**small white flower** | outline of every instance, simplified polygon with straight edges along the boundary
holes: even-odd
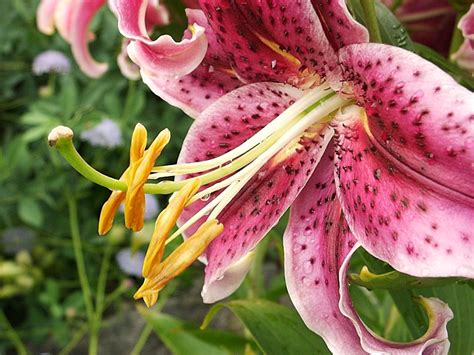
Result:
[[[143,252],[139,251],[132,254],[131,248],[126,248],[119,251],[116,255],[116,261],[120,269],[125,273],[129,275],[134,276],[140,277],[141,276],[143,264],[145,256]]]
[[[122,133],[120,128],[114,120],[108,119],[104,119],[98,124],[94,127],[90,129],[84,131],[80,134],[80,138],[90,143],[91,145],[103,147],[112,148],[122,145]]]
[[[32,70],[35,75],[41,75],[47,73],[55,73],[64,74],[70,72],[70,60],[61,52],[54,50],[48,50],[43,52],[36,56],[33,62]]]
[[[1,237],[1,244],[3,249],[5,253],[10,254],[15,254],[20,251],[25,250],[30,251],[33,249],[34,243],[36,237],[35,233],[31,229],[24,227],[16,227],[14,228],[6,229],[3,233]]]

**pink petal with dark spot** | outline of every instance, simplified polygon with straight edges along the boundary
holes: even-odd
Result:
[[[282,215],[302,188],[311,174],[329,140],[330,134],[325,136],[326,131],[322,131],[316,138],[301,140],[297,150],[289,152],[283,159],[276,162],[272,159],[262,167],[218,217],[219,221],[224,224],[224,231],[209,247],[206,252],[208,263],[206,272],[204,291],[212,290],[213,294],[217,294],[222,298],[234,291],[240,285],[241,277],[230,287],[227,282],[225,290],[215,290],[230,277],[226,272],[250,252]],[[193,125],[184,143],[179,162],[190,162],[207,160],[219,156],[243,143],[281,113],[302,94],[296,89],[282,84],[260,83],[251,84],[233,91],[226,95],[209,107]],[[180,223],[184,222],[216,197],[218,193],[213,193],[207,201],[197,201],[184,212]],[[207,298],[205,293],[205,299],[217,300],[215,296]],[[192,233],[202,221],[187,233]]]
[[[97,63],[91,56],[88,47],[88,28],[91,21],[95,15],[105,3],[105,0],[91,0],[87,1],[80,1],[74,5],[70,38],[73,55],[82,71],[87,75],[93,78],[97,78],[104,74],[108,67],[106,63]]]
[[[429,327],[425,334],[417,340],[407,343],[399,343],[386,340],[376,335],[362,322],[353,306],[350,296],[347,282],[340,284],[340,308],[342,313],[352,321],[357,332],[360,337],[361,344],[364,350],[371,354],[396,354],[400,355],[411,354],[421,354],[425,355],[434,354],[438,355],[447,354],[450,347],[450,343],[448,338],[447,323],[453,318],[453,314],[448,305],[436,298],[421,298],[428,312],[430,318]],[[345,279],[349,268],[350,254],[349,254],[339,272],[340,279]]]
[[[200,64],[206,53],[207,47],[207,41],[204,28],[198,25],[194,25],[194,32],[187,30],[181,42],[175,42],[172,37],[168,35],[164,35],[153,41],[148,36],[146,23],[147,1],[143,0],[112,0],[110,3],[112,11],[116,14],[119,22],[119,29],[123,36],[131,40],[128,50],[130,56],[135,63],[141,68],[142,72],[146,72],[152,75],[156,73],[160,75],[177,76],[187,75],[191,72]]]
[[[142,71],[142,77],[145,84],[157,95],[170,104],[181,109],[192,118],[198,118],[201,113],[210,105],[225,94],[243,85],[236,77],[231,76],[226,72],[218,68],[214,68],[206,63],[202,63],[199,67],[190,74],[176,78],[174,77],[156,75],[150,75]]]
[[[201,7],[208,19],[210,25],[215,34],[217,41],[222,47],[225,52],[230,65],[238,74],[242,79],[250,82],[261,81],[271,81],[286,82],[288,79],[297,77],[299,72],[300,65],[289,59],[289,56],[274,50],[262,42],[259,36],[271,41],[272,39],[269,33],[270,29],[266,29],[262,24],[258,24],[253,20],[248,20],[244,15],[244,11],[238,3],[234,1],[224,0],[200,0]],[[280,43],[276,43],[277,47]]]
[[[311,0],[321,19],[321,21],[325,27],[326,35],[329,40],[336,50],[347,45],[359,43],[364,43],[369,41],[369,37],[367,29],[356,21],[349,12],[345,0]]]
[[[400,162],[437,183],[450,188],[468,196],[474,197],[474,114],[474,95],[468,90],[456,83],[453,78],[431,63],[408,51],[395,47],[371,43],[347,46],[340,50],[340,60],[344,68],[344,77],[354,88],[355,97],[367,112],[369,126],[376,140]]]
[[[36,21],[39,31],[45,34],[50,35],[54,33],[55,26],[54,13],[58,4],[60,0],[41,0],[37,9],[36,16]]]
[[[336,196],[334,177],[333,149],[328,147],[327,150],[306,186],[292,205],[289,223],[284,236],[285,266],[285,278],[290,297],[297,310],[308,327],[313,331],[323,337],[331,352],[338,354],[365,354],[361,347],[359,338],[350,320],[341,314],[339,307],[339,281],[338,272],[347,255],[357,242],[349,230],[341,212],[341,208]],[[344,274],[341,280],[346,280]]]
[[[254,26],[254,31],[279,45],[282,50],[289,53],[301,62],[300,72],[306,69],[311,73],[325,77],[327,72],[338,70],[336,55],[324,32],[322,25],[310,0],[305,0],[296,2],[285,0],[261,1],[251,1],[239,0],[235,2],[242,13],[247,23]]]
[[[421,277],[446,277],[451,276],[474,277],[474,236],[472,225],[474,218],[474,205],[472,199],[436,184],[403,165],[375,141],[370,141],[358,116],[354,114],[353,121],[346,121],[338,128],[336,156],[336,177],[338,192],[345,215],[353,234],[368,252],[385,261],[401,272]]]

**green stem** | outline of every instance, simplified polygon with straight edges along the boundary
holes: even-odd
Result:
[[[87,332],[90,324],[86,323],[79,328],[68,343],[59,353],[59,355],[66,355],[70,353],[74,349],[84,336]],[[115,290],[105,297],[104,309],[106,309],[128,289],[121,284]]]
[[[369,32],[371,42],[382,43],[382,40],[378,23],[376,15],[375,5],[374,0],[361,0],[361,4],[364,12],[365,21],[367,28]]]
[[[255,253],[249,273],[249,279],[250,283],[249,292],[249,298],[259,298],[264,292],[264,284],[263,269],[263,265],[269,242],[271,241],[270,235],[267,235],[258,245],[255,250]]]
[[[92,299],[92,295],[85,266],[84,256],[82,250],[82,246],[80,233],[78,220],[77,205],[74,198],[70,192],[66,192],[66,196],[70,217],[70,230],[73,243],[73,247],[79,279],[86,309],[87,318],[90,326],[93,327],[94,317],[94,309]],[[94,344],[91,336],[91,340],[89,344],[89,354],[93,355],[97,354],[97,344]]]
[[[91,327],[90,339],[90,343],[94,344],[92,347],[96,349],[98,348],[98,337],[101,326],[102,316],[105,303],[105,291],[107,279],[107,276],[110,264],[110,260],[112,253],[112,243],[107,243],[102,260],[96,292],[95,305],[95,315],[93,323]]]
[[[153,330],[153,326],[151,322],[147,322],[142,330],[138,340],[135,345],[132,351],[131,350],[131,355],[139,355],[143,349],[147,341]]]
[[[153,325],[151,321],[145,316],[145,312],[143,312],[142,308],[138,308],[139,312],[145,317],[146,323],[141,332],[140,336],[131,352],[131,355],[139,355],[142,351],[150,335],[153,330]],[[159,299],[154,309],[155,312],[161,312],[166,304],[167,300],[171,297],[172,293],[176,290],[178,283],[176,282],[171,282],[168,286],[161,294]]]
[[[131,113],[135,99],[136,87],[136,81],[132,80],[129,80],[126,98],[125,101],[124,108],[122,113],[121,122],[127,122],[131,115]]]
[[[7,336],[13,344],[15,347],[17,354],[22,355],[27,355],[28,353],[26,347],[19,336],[18,335],[15,330],[11,325],[8,319],[4,313],[0,308],[0,322],[6,330],[5,332]]]

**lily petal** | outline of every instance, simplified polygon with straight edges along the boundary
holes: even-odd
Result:
[[[402,164],[389,153],[364,130],[363,118],[360,113],[364,110],[358,109],[354,111],[352,120],[346,120],[338,129],[336,172],[337,189],[344,213],[355,236],[365,249],[373,255],[387,262],[396,269],[405,273],[421,277],[440,277],[449,276],[474,277],[474,234],[472,228],[472,221],[474,217],[474,204],[472,200],[451,190],[441,187]]]
[[[328,148],[305,188],[292,205],[289,223],[284,235],[285,267],[285,278],[290,297],[298,312],[308,327],[315,332],[323,337],[331,352],[338,354],[365,354],[361,347],[359,338],[350,320],[342,315],[339,309],[339,283],[338,272],[344,260],[356,243],[342,215],[340,204],[336,197],[336,189],[334,179],[333,149]],[[345,274],[340,278],[345,281]]]
[[[218,99],[222,96],[243,85],[237,78],[224,71],[215,68],[207,64],[203,63],[195,70],[190,74],[176,78],[177,77],[162,76],[158,73],[151,75],[147,73],[141,72],[144,83],[158,96],[172,105],[181,109],[188,115],[193,118],[198,118],[202,112]]]
[[[218,217],[219,221],[224,225],[224,232],[210,244],[206,252],[208,262],[203,293],[207,301],[215,301],[219,297],[225,297],[236,289],[243,278],[245,267],[239,267],[238,277],[235,273],[226,274],[228,270],[233,267],[249,253],[279,219],[292,202],[309,178],[321,155],[329,141],[331,135],[322,128],[318,136],[312,140],[303,140],[274,157],[260,169]],[[241,144],[272,120],[291,104],[301,93],[292,87],[279,84],[262,83],[247,85],[225,96],[209,107],[193,125],[185,141],[179,162],[190,162],[206,160],[219,156]],[[207,201],[197,201],[188,208],[183,215],[183,223],[219,194],[214,192]],[[233,282],[222,281],[231,277]],[[210,131],[213,138],[209,138]]]
[[[250,27],[253,23],[255,33],[259,32],[259,37],[263,38],[270,44],[278,44],[278,49],[293,56],[301,63],[299,69],[302,72],[306,70],[313,75],[326,76],[326,72],[339,69],[336,64],[337,60],[335,53],[325,34],[323,27],[317,13],[310,0],[305,0],[294,3],[285,0],[263,1],[241,1],[236,1],[239,10],[244,15]],[[277,58],[274,54],[273,58],[277,63]]]
[[[230,295],[238,288],[245,278],[253,262],[254,252],[249,252],[249,253],[228,267],[223,277],[214,281],[215,282],[204,284],[201,294],[204,303],[215,303]]]
[[[468,40],[470,45],[473,50],[474,48],[474,4],[472,4],[469,11],[465,14],[459,22],[458,27],[462,32],[465,39]]]
[[[341,312],[346,316],[351,319],[360,338],[363,349],[369,353],[397,354],[401,355],[408,354],[447,354],[450,347],[450,343],[448,339],[447,322],[453,318],[453,313],[447,304],[436,298],[425,298],[421,297],[417,300],[424,306],[429,318],[429,325],[428,329],[424,335],[418,339],[409,343],[398,343],[388,341],[374,334],[362,321],[357,314],[350,298],[348,284],[345,282],[340,284],[340,296],[341,294],[340,306]],[[349,254],[339,272],[340,279],[345,279],[349,268],[350,254]]]
[[[364,43],[369,41],[369,35],[367,29],[356,21],[351,15],[347,7],[345,0],[334,0],[330,1],[324,0],[311,0],[316,10],[322,19],[325,19],[321,22],[324,23],[326,35],[335,49],[338,49],[351,44]]]
[[[71,43],[71,36],[73,24],[73,18],[75,6],[77,6],[77,1],[73,0],[59,0],[59,1],[54,13],[54,19],[56,27],[61,36],[68,42]],[[87,40],[94,40],[94,35],[90,31],[87,35]]]
[[[48,35],[52,35],[54,33],[55,27],[54,13],[58,4],[60,0],[41,0],[41,1],[37,9],[36,16],[36,20],[38,29],[43,33]]]
[[[97,78],[103,75],[107,71],[108,65],[105,63],[99,63],[92,58],[88,48],[88,28],[92,19],[99,10],[105,4],[106,0],[91,0],[87,1],[80,1],[75,3],[73,12],[72,25],[70,37],[72,51],[75,58],[82,71],[87,75],[93,78]]]
[[[291,78],[296,78],[301,64],[299,60],[291,54],[280,49],[278,43],[270,37],[269,32],[261,23],[259,27],[253,20],[247,19],[244,15],[249,8],[235,1],[207,0],[201,0],[200,4],[219,43],[225,52],[231,67],[237,72],[239,77],[248,82],[263,81],[275,81],[284,82]]]
[[[207,47],[207,41],[204,28],[196,24],[190,23],[192,29],[186,31],[182,42],[175,42],[172,37],[168,35],[164,35],[153,41],[148,36],[146,25],[146,12],[148,1],[144,0],[110,0],[111,10],[117,15],[119,29],[123,36],[131,40],[128,51],[131,58],[144,72],[153,73],[157,72],[171,76],[182,76],[190,73],[200,64],[206,53]]]
[[[229,66],[225,54],[222,50],[212,30],[208,25],[206,17],[202,11],[187,9],[186,12],[189,23],[195,23],[204,28],[208,42],[208,49],[205,57],[201,64],[191,73],[180,77],[170,76],[166,73],[156,72],[142,72],[143,80],[150,88],[154,93],[169,103],[180,108],[191,117],[196,118],[212,103],[225,94],[243,85]]]
[[[474,117],[474,94],[456,83],[453,78],[431,63],[410,52],[397,47],[371,43],[346,46],[340,50],[340,60],[345,71],[344,76],[354,87],[354,94],[368,114],[368,124],[373,135],[379,144],[401,162],[417,172],[440,184],[467,196],[474,197]]]
[[[411,343],[397,343],[388,341],[373,334],[362,322],[353,307],[348,290],[346,279],[350,258],[358,246],[346,222],[336,195],[336,187],[334,179],[334,152],[329,147],[308,183],[291,208],[290,221],[284,236],[285,260],[285,276],[289,294],[296,308],[308,327],[323,337],[331,352],[338,354],[361,354],[372,353],[395,354],[426,354],[430,353],[445,354],[449,348],[449,342],[447,338],[446,324],[453,316],[447,305],[436,299],[426,299],[422,300],[429,313],[431,322],[429,330],[423,337]]]
[[[470,45],[469,41],[465,40],[458,50],[451,55],[451,60],[455,61],[458,66],[474,74],[474,48]]]
[[[130,59],[128,55],[127,47],[130,42],[131,41],[127,39],[123,39],[120,53],[117,57],[117,63],[121,72],[127,79],[132,80],[138,80],[140,77],[140,68],[134,63]]]

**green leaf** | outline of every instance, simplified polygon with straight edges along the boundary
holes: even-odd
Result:
[[[176,355],[222,355],[238,353],[243,353],[248,340],[240,336],[229,332],[210,330],[200,330],[193,326],[171,316],[161,313],[155,313],[147,310],[143,307],[138,307],[139,312],[151,323],[155,332],[171,352]]]
[[[234,313],[248,329],[263,352],[267,354],[293,354],[297,355],[308,354],[328,354],[330,353],[322,339],[308,329],[300,318],[297,313],[282,305],[264,300],[240,300],[216,305],[210,310],[203,323],[202,327],[206,327],[218,311],[224,307]]]
[[[59,98],[63,109],[62,116],[63,120],[69,119],[77,108],[78,100],[78,92],[77,83],[71,75],[63,75],[61,78],[61,90]]]
[[[406,49],[406,50],[415,51],[414,46],[406,30],[391,11],[384,5],[377,1],[375,2],[376,8],[376,13],[379,27],[383,43],[392,45]],[[353,13],[358,21],[365,25],[363,9],[359,0],[351,0],[350,3]]]
[[[24,198],[20,200],[18,207],[18,214],[21,220],[26,223],[33,226],[38,227],[42,227],[44,217],[41,208],[36,200],[29,198]]]

